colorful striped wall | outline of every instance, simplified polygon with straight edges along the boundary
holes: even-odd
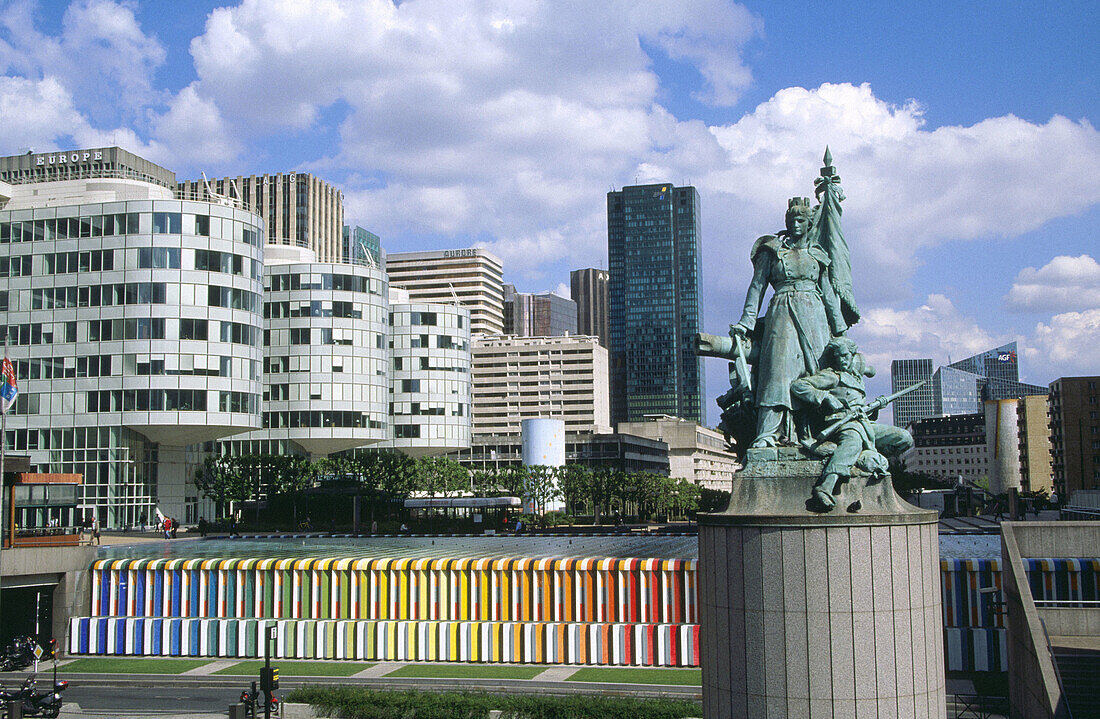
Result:
[[[68,650],[75,654],[252,657],[262,656],[261,631],[270,622],[278,627],[277,656],[295,658],[665,666],[697,666],[699,659],[696,593],[696,560],[598,558],[416,559],[137,559],[96,561],[92,568],[93,595],[90,616],[72,619]],[[1001,573],[998,559],[941,560],[946,668],[958,671],[1005,671],[1007,664],[1003,617],[999,612]],[[1100,599],[1100,559],[1024,559],[1035,599]]]
[[[78,654],[246,657],[263,656],[262,631],[272,623],[279,629],[274,655],[279,658],[422,661],[442,661],[659,666],[698,666],[698,625],[533,622],[385,621],[361,620],[271,620],[127,618],[105,617],[72,619],[70,653]]]

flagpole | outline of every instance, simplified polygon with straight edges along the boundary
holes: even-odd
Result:
[[[6,419],[8,407],[0,415],[0,625],[3,625],[2,600],[2,587],[4,544],[4,537],[6,525],[6,519],[5,504],[8,492],[8,488],[5,479],[6,433]],[[4,362],[8,361],[8,340],[7,335],[5,331],[4,350]]]

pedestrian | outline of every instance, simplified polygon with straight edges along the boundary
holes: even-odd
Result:
[[[172,539],[176,539],[178,527],[179,524],[177,519],[173,518],[170,520],[171,524],[170,530]]]
[[[377,520],[372,520],[370,528],[370,533],[375,536],[378,532],[378,524]]]
[[[92,536],[94,541],[96,545],[100,545],[100,524],[98,516],[94,516],[92,524]]]
[[[206,537],[207,532],[208,528],[208,524],[204,517],[201,516],[198,522],[198,527],[201,537]]]
[[[165,516],[162,523],[162,527],[164,535],[165,540],[170,539],[171,535],[171,520],[169,517]]]

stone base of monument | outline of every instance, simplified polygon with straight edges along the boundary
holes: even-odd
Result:
[[[824,461],[806,458],[795,448],[751,450],[744,470],[737,474],[729,507],[724,512],[699,516],[699,596],[701,623],[704,717],[731,718],[942,717],[946,716],[937,513],[907,505],[894,491],[889,480],[856,475],[836,492],[837,507],[821,515],[805,505]],[[858,512],[846,511],[858,501]]]

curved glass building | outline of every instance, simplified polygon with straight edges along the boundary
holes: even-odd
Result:
[[[389,399],[387,277],[381,269],[357,264],[312,262],[313,253],[303,248],[269,246],[264,276],[264,432],[242,436],[245,442],[261,436],[268,441],[288,440],[310,455],[325,455],[388,439],[387,406]]]
[[[99,152],[101,164],[88,163],[56,178],[12,174],[11,159],[34,164],[36,155],[3,158],[0,221],[0,329],[18,373],[20,393],[7,419],[7,451],[29,454],[32,470],[83,474],[81,509],[97,514],[104,527],[152,521],[158,504],[183,503],[190,485],[183,476],[182,447],[261,427],[263,222],[259,216],[240,208],[218,203],[183,201],[155,177],[136,177],[120,166],[134,157],[116,148]],[[82,197],[104,201],[71,202]]]
[[[391,440],[383,445],[413,456],[442,454],[469,447],[471,438],[470,311],[458,305],[410,301],[404,292],[396,289],[390,296],[390,318],[392,370],[389,414],[392,424]]]

